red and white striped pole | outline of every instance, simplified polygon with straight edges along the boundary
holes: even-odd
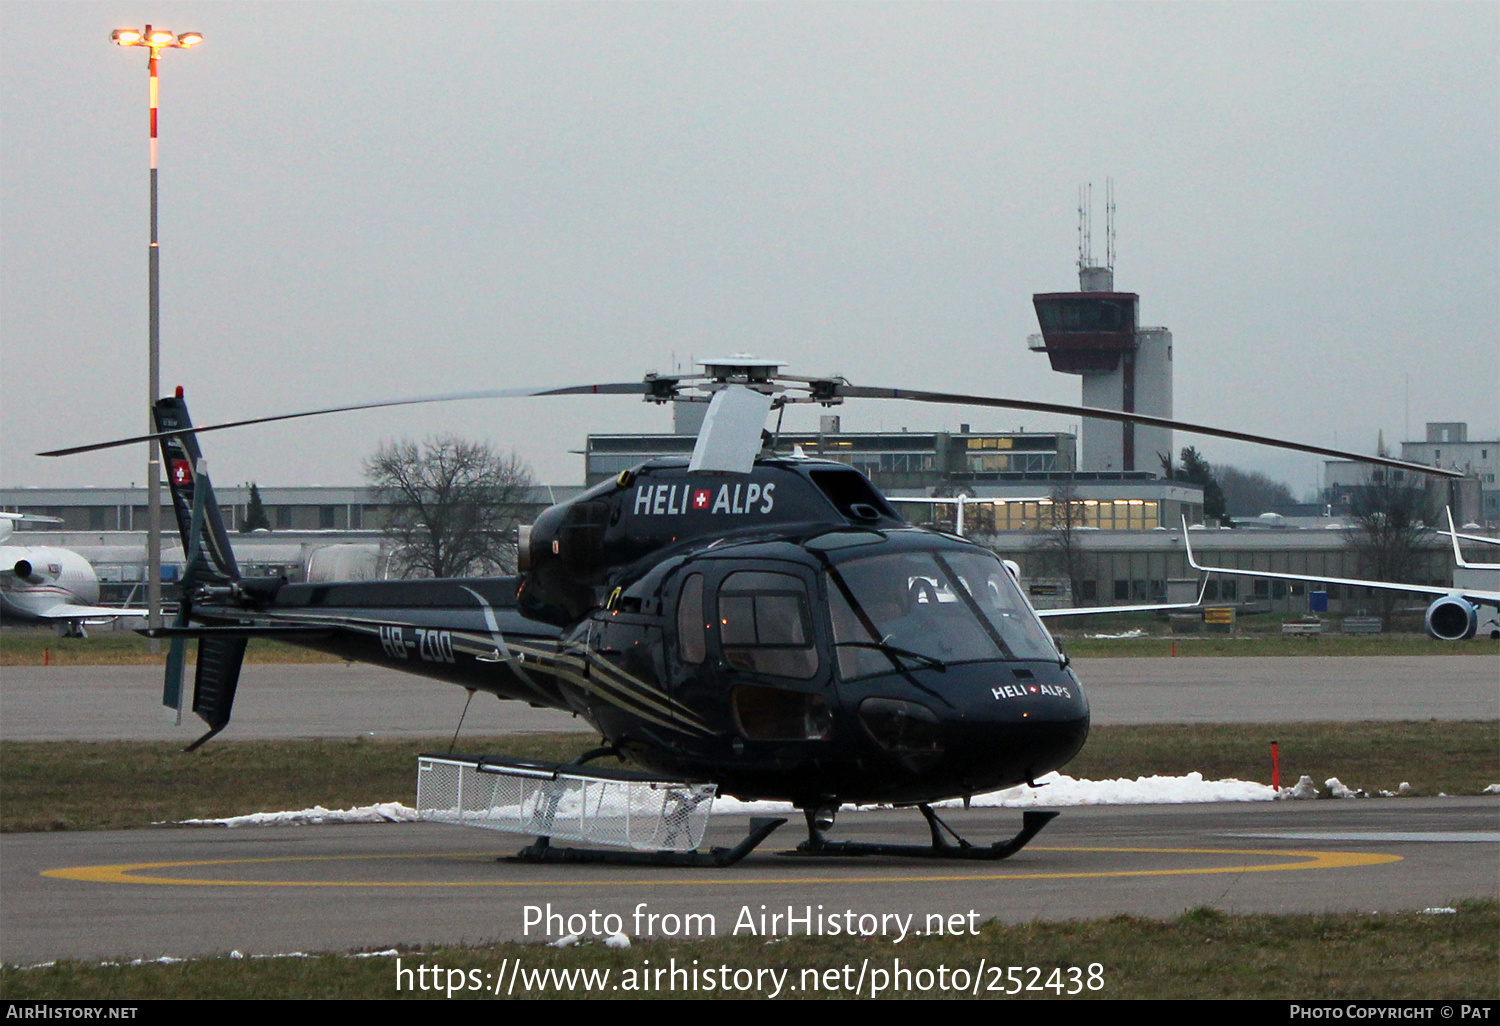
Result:
[[[158,202],[158,49],[154,46],[149,49],[150,124],[148,294],[148,431],[155,432],[154,405],[160,395],[159,275]],[[161,543],[161,462],[159,441],[153,438],[149,444],[147,476],[148,550],[148,625],[155,630],[162,626]],[[147,24],[144,37],[151,39],[154,30]],[[156,652],[161,644],[153,639],[151,651]]]
[[[148,323],[148,432],[156,431],[151,411],[160,394],[158,185],[158,62],[160,50],[167,48],[188,48],[202,41],[201,33],[191,32],[177,36],[146,24],[143,32],[132,29],[117,29],[111,39],[120,46],[143,46],[149,48],[149,137],[150,157],[149,180]],[[147,591],[148,621],[150,627],[159,629],[162,625],[161,602],[161,483],[159,442],[152,440],[149,446],[147,473],[148,569]],[[159,642],[153,639],[150,645],[152,653],[159,651]]]
[[[157,138],[158,124],[158,67],[159,51],[153,47],[150,52],[149,63],[149,70],[150,88],[149,92],[150,118],[150,169],[154,173],[158,166]],[[148,35],[151,31],[149,24],[147,30]]]

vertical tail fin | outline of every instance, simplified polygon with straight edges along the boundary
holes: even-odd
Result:
[[[209,726],[208,732],[192,743],[185,751],[194,751],[222,730],[229,722],[238,681],[247,644],[245,638],[204,638],[199,640],[192,710]]]
[[[223,585],[239,580],[240,575],[195,433],[182,433],[163,437],[161,444],[174,509],[187,558],[175,626],[184,627],[190,623],[195,592],[200,585]],[[192,752],[228,725],[246,647],[245,639],[205,638],[199,641],[192,709],[211,729],[187,748]],[[162,703],[176,710],[180,723],[184,641],[179,637],[171,640]],[[158,431],[186,430],[192,426],[181,390],[176,396],[157,400],[153,412]]]
[[[161,440],[162,455],[184,550],[191,551],[193,547],[192,514],[195,494],[204,489],[203,526],[198,541],[202,555],[202,566],[197,569],[196,581],[184,581],[185,588],[193,583],[225,583],[239,579],[240,575],[212,486],[206,475],[198,475],[201,453],[195,433],[173,434]],[[184,398],[179,395],[158,400],[153,411],[158,432],[190,429],[192,425]]]

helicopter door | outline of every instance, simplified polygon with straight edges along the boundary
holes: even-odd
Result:
[[[723,576],[716,590],[716,616],[708,633],[709,649],[718,641],[718,663],[729,685],[735,728],[746,738],[756,740],[815,740],[830,737],[832,721],[827,683],[828,667],[820,652],[813,623],[808,582],[793,573],[765,570],[736,570]]]

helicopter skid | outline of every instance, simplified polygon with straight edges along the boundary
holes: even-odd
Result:
[[[985,846],[976,846],[961,838],[939,819],[929,805],[918,806],[930,828],[932,840],[928,846],[919,845],[825,840],[808,813],[809,839],[793,850],[782,854],[806,857],[857,857],[873,855],[922,858],[987,861],[998,861],[1016,854],[1057,816],[1059,812],[1030,810],[1023,813],[1023,827],[1013,838]],[[957,844],[949,842],[942,831],[952,835]]]
[[[539,837],[536,842],[512,856],[506,857],[503,861],[523,863],[592,863],[680,867],[719,868],[734,865],[752,851],[772,833],[787,822],[784,818],[751,818],[748,835],[733,848],[715,847],[706,852],[663,850],[656,852],[552,847],[548,836]]]

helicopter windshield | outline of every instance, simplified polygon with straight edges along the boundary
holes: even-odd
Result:
[[[1058,660],[1058,653],[1045,629],[1025,601],[1009,572],[993,553],[947,550],[902,552],[849,560],[827,569],[829,603],[841,677],[849,679],[892,671],[893,663],[903,668],[989,660]]]

